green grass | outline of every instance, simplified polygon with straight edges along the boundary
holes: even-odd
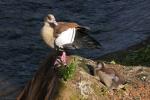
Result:
[[[75,60],[73,61],[67,65],[65,66],[61,66],[59,70],[58,71],[59,76],[65,81],[66,81],[71,78],[72,78],[75,72],[77,64],[77,61]]]
[[[126,55],[124,61],[127,65],[145,65],[150,66],[150,45],[147,46],[134,51],[130,52],[127,54]]]
[[[150,66],[150,45],[149,45],[142,47],[135,50],[134,48],[134,50],[122,51],[107,55],[106,55],[103,57],[99,59],[106,61],[111,62],[115,63],[113,62],[120,64],[128,66],[136,66],[141,65],[146,66]]]

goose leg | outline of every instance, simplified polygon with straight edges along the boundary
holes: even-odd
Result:
[[[61,56],[55,60],[54,65],[67,65],[66,56],[66,52],[63,51]]]
[[[61,58],[60,58],[63,64],[66,65],[67,65],[66,56],[66,52],[63,51],[62,54]]]

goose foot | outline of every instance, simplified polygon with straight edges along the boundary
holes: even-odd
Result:
[[[63,51],[61,56],[55,60],[54,65],[54,66],[56,65],[63,66],[61,65],[66,66],[67,64],[67,59],[66,61],[67,55],[66,57],[66,52]]]
[[[67,53],[63,51],[61,58],[60,58],[63,64],[63,65],[67,65],[66,56],[67,58],[66,54]]]

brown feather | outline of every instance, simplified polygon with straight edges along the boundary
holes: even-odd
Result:
[[[70,22],[58,22],[57,21],[58,25],[54,27],[54,36],[57,37],[58,37],[59,34],[65,31],[69,28],[76,28],[80,26],[76,23]]]

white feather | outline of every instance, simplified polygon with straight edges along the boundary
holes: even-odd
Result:
[[[69,28],[69,29],[61,33],[58,38],[56,38],[55,42],[57,46],[61,47],[66,44],[70,44],[74,42],[74,40],[76,32],[75,28]]]

